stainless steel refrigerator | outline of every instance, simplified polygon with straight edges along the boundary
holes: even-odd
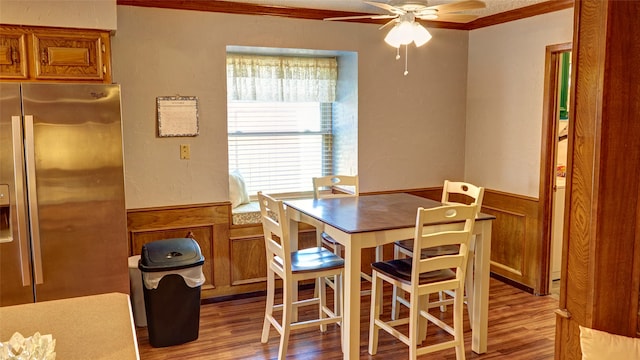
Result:
[[[109,292],[128,292],[128,249],[124,195],[123,154],[120,97],[120,85],[80,84],[0,83],[0,306],[57,299]]]

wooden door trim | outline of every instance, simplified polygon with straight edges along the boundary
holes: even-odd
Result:
[[[565,239],[563,251],[561,290],[559,305],[570,317],[558,317],[556,328],[556,359],[563,360],[579,359],[581,354],[579,325],[614,333],[634,337],[637,333],[640,263],[640,209],[637,202],[640,191],[640,185],[637,180],[640,169],[640,125],[633,116],[640,111],[640,81],[638,73],[629,71],[640,56],[640,48],[637,37],[635,22],[640,14],[640,3],[633,1],[598,1],[576,0],[574,27],[574,39],[573,62],[570,117],[573,121],[569,131],[567,200]]]
[[[541,145],[540,177],[539,192],[539,207],[540,231],[542,242],[540,249],[540,273],[537,286],[541,294],[549,294],[549,283],[552,239],[553,188],[555,181],[555,172],[554,167],[556,155],[556,148],[555,144],[558,131],[557,127],[556,114],[557,105],[558,59],[560,53],[572,50],[572,42],[565,43],[547,46],[545,53],[545,73],[543,103],[543,111]]]

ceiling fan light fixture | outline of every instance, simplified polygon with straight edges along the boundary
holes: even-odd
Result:
[[[414,29],[412,23],[402,21],[397,24],[392,28],[384,39],[386,43],[394,47],[398,48],[402,45],[406,45],[410,44],[413,40]]]
[[[413,25],[412,32],[412,37],[416,47],[419,47],[427,43],[432,37],[432,36],[428,31],[428,30],[418,23],[414,23]]]
[[[400,38],[397,30],[396,29],[398,25],[395,25],[389,32],[384,39],[385,42],[389,45],[393,47],[398,48],[402,45],[401,42],[401,38]]]

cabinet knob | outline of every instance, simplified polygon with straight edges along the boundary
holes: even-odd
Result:
[[[46,49],[43,49],[42,52],[41,56],[41,60],[42,64],[47,64],[48,62],[48,53]]]
[[[16,47],[11,47],[10,49],[11,53],[10,55],[12,63],[20,63],[20,54]]]

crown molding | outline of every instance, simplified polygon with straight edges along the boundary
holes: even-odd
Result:
[[[117,5],[201,11],[248,15],[257,15],[316,20],[322,20],[326,18],[351,16],[370,15],[362,13],[290,7],[244,3],[227,1],[191,0],[117,0]],[[468,23],[456,23],[436,21],[420,21],[426,28],[439,28],[463,30],[471,30],[503,23],[565,9],[573,6],[575,0],[553,0],[477,19]],[[383,24],[389,21],[388,19],[379,20],[369,19],[343,20],[349,22]]]
[[[520,8],[480,18],[465,24],[465,30],[472,30],[517,20],[571,8],[574,6],[574,0],[551,0]]]

